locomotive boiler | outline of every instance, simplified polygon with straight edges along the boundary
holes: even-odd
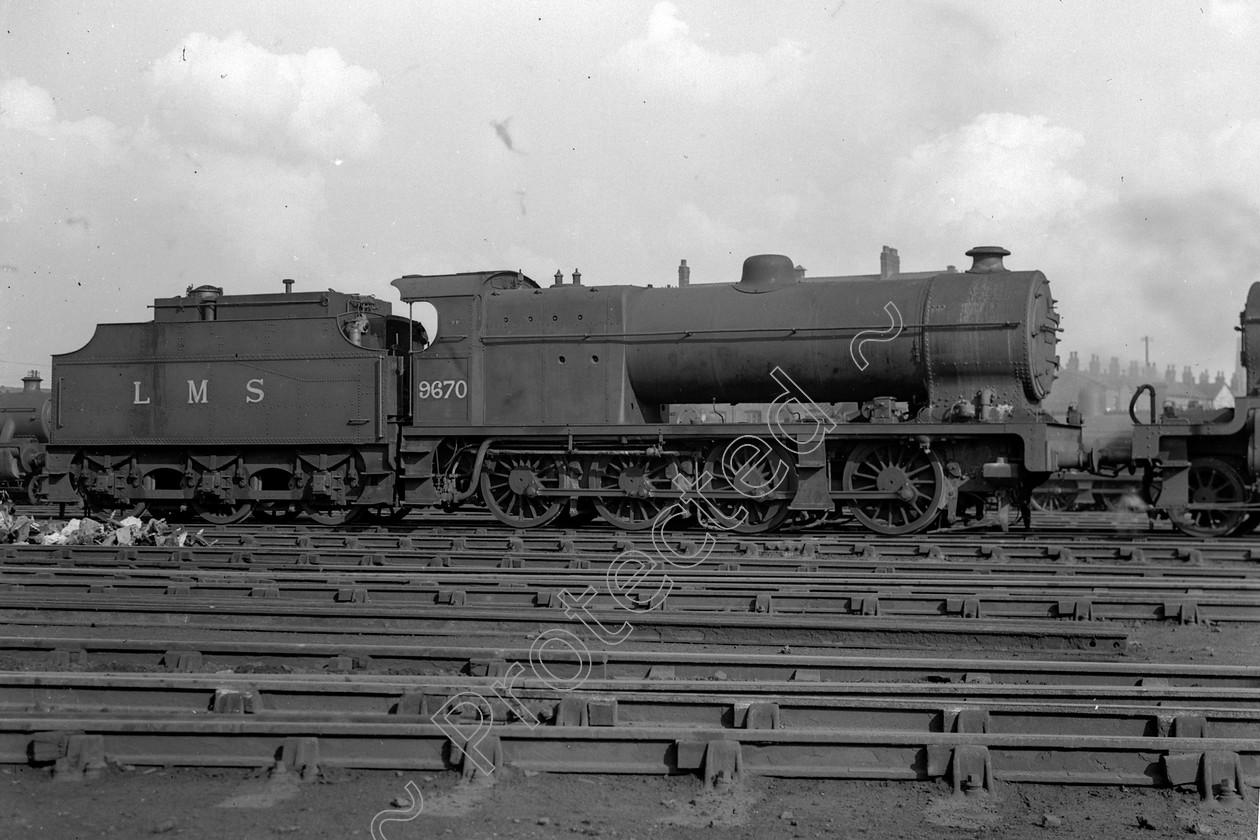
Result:
[[[967,253],[976,259],[970,271],[905,275],[889,270],[887,276],[805,279],[786,256],[766,255],[750,258],[738,283],[641,290],[628,316],[627,335],[636,337],[627,360],[629,376],[640,399],[661,403],[703,400],[728,403],[767,402],[777,394],[769,374],[776,366],[788,371],[801,388],[819,403],[864,402],[887,396],[925,410],[922,419],[946,419],[959,403],[969,403],[985,388],[992,392],[993,404],[1010,406],[1010,416],[1035,417],[1040,400],[1048,394],[1058,369],[1056,351],[1058,320],[1047,280],[1041,272],[1010,272],[1003,265],[1004,248],[977,248]]]
[[[411,316],[403,319],[374,298],[330,292],[232,296],[210,286],[156,301],[152,323],[102,325],[86,348],[54,358],[54,398],[46,480],[53,502],[82,498],[95,509],[190,506],[211,522],[232,522],[254,511],[282,516],[303,510],[323,523],[340,523],[361,512],[483,503],[500,521],[521,529],[597,515],[623,529],[646,529],[669,519],[700,515],[702,522],[742,532],[768,531],[789,518],[846,509],[876,533],[913,533],[989,499],[1026,509],[1031,490],[1054,470],[1083,465],[1079,427],[1056,422],[1039,408],[1055,377],[1058,319],[1044,274],[1006,269],[1002,248],[982,247],[968,270],[902,273],[890,248],[877,275],[805,278],[785,256],[750,257],[738,282],[663,287],[558,283],[545,288],[514,270],[407,276],[393,281]],[[671,402],[768,402],[765,424],[669,425]],[[861,406],[853,417],[836,413],[841,400]]]

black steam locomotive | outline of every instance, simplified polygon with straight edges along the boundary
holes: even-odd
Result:
[[[501,522],[522,529],[597,515],[623,529],[646,529],[677,516],[699,516],[703,523],[746,533],[771,530],[793,515],[819,515],[846,507],[865,527],[882,534],[912,534],[992,500],[1026,511],[1032,490],[1056,470],[1091,467],[1078,425],[1057,422],[1039,408],[1056,377],[1058,319],[1044,274],[1006,269],[1001,248],[980,247],[969,270],[902,273],[890,248],[877,275],[808,278],[783,255],[751,256],[738,283],[690,285],[683,267],[676,287],[596,286],[557,282],[546,289],[516,271],[404,277],[393,282],[410,311],[405,319],[375,298],[329,291],[231,296],[212,286],[157,301],[149,323],[102,325],[83,349],[55,357],[47,459],[38,490],[52,502],[83,502],[94,510],[191,508],[210,523],[305,512],[321,523],[340,524],[367,510],[382,515],[418,507],[483,503]],[[1182,501],[1182,523],[1209,535],[1224,531],[1214,516],[1251,502],[1252,465],[1238,467],[1239,497],[1212,496],[1205,519],[1203,466],[1220,473],[1220,454],[1197,454],[1198,438],[1170,453],[1176,435],[1140,430],[1131,457],[1146,470],[1165,471],[1161,499]],[[765,423],[669,424],[670,403],[768,403]],[[1251,410],[1243,411],[1220,441],[1254,434]],[[826,405],[856,402],[858,414],[839,419]]]
[[[31,371],[23,380],[23,389],[17,392],[0,391],[0,489],[11,497],[33,502],[42,501],[42,476],[50,430],[51,402],[49,393],[41,388],[42,380],[37,371]]]

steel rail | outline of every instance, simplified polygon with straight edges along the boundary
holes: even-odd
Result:
[[[155,716],[24,713],[0,714],[0,763],[26,763],[33,754],[58,763],[62,774],[100,771],[108,760],[123,764],[259,767],[277,766],[310,777],[329,767],[433,771],[460,768],[471,777],[477,755],[486,763],[482,773],[508,767],[531,772],[647,774],[701,773],[707,784],[718,785],[741,776],[923,780],[951,777],[957,790],[993,789],[1000,782],[1166,786],[1207,778],[1200,788],[1205,798],[1237,796],[1260,772],[1260,739],[1246,738],[1065,735],[979,732],[912,732],[824,729],[708,729],[696,726],[545,726],[457,727],[397,720],[276,720],[250,715]],[[1221,767],[1229,767],[1220,787]]]
[[[997,545],[1013,551],[1032,544],[1090,542],[1118,551],[1137,544],[1145,550],[1202,551],[1211,556],[1260,555],[1260,538],[1243,537],[1222,541],[1208,541],[1183,535],[1163,521],[1152,524],[1145,513],[1090,512],[1064,513],[1040,511],[1036,513],[1036,529],[1026,531],[1020,528],[1001,531],[995,521],[987,520],[981,523],[903,537],[878,536],[861,527],[834,520],[802,526],[787,525],[775,533],[759,535],[724,535],[739,540],[807,539],[839,542],[874,541],[891,549],[930,542],[954,546],[963,551],[979,543]],[[446,529],[457,532],[480,531],[483,539],[550,538],[558,532],[548,530],[513,532],[484,511],[469,510],[450,513],[439,511],[415,511],[400,523],[322,528],[311,524],[246,523],[232,526],[217,526],[197,521],[184,524],[188,530],[199,531],[219,542],[253,539],[284,541],[301,537],[317,541],[342,539],[348,534],[401,537],[423,540]],[[580,531],[582,538],[614,541],[631,535],[598,521]],[[19,506],[19,511],[29,516],[53,518],[54,506]],[[682,538],[704,536],[702,531],[682,532]]]
[[[353,537],[334,547],[251,546],[244,549],[226,546],[173,549],[164,547],[46,546],[7,546],[0,549],[0,562],[10,569],[66,567],[85,568],[186,568],[220,569],[246,565],[274,570],[303,565],[339,569],[368,565],[409,572],[434,566],[469,568],[605,568],[628,551],[641,551],[650,558],[699,557],[705,570],[781,573],[787,570],[806,573],[839,571],[876,574],[900,571],[928,574],[997,573],[1014,575],[1065,574],[1129,577],[1191,577],[1202,579],[1260,581],[1260,564],[1249,560],[1211,561],[1198,551],[1154,559],[1133,548],[1122,556],[1110,551],[1095,556],[1059,545],[1040,547],[1034,556],[1012,556],[994,546],[968,554],[945,555],[937,544],[920,544],[913,553],[895,554],[865,543],[846,547],[844,552],[830,554],[811,543],[776,544],[738,543],[733,550],[706,552],[701,542],[672,543],[666,551],[647,540],[636,542],[623,540],[609,550],[589,548],[569,539],[537,541],[528,546],[471,547],[465,538],[446,538],[429,548],[399,548],[395,540],[387,546]]]
[[[741,612],[820,615],[961,616],[975,618],[1155,621],[1173,620],[1181,623],[1260,622],[1260,583],[1101,578],[1084,580],[1069,576],[1038,580],[979,575],[927,580],[909,576],[785,578],[781,575],[752,580],[744,575],[698,579],[682,571],[659,574],[659,579],[644,585],[646,595],[632,589],[615,591],[605,575],[576,573],[552,575],[454,575],[399,579],[397,575],[362,572],[354,576],[298,577],[248,572],[171,576],[129,572],[104,576],[73,569],[33,574],[0,572],[0,593],[41,599],[99,595],[166,601],[173,609],[197,601],[219,601],[254,597],[286,602],[328,603],[343,600],[421,608],[437,604],[462,604],[468,609],[500,608],[574,610],[579,597],[587,610],[604,614],[630,610],[633,617],[650,608],[675,612]]]
[[[351,584],[383,587],[401,585],[580,587],[589,584],[609,585],[610,571],[583,565],[560,567],[491,567],[419,566],[406,569],[369,563],[335,569],[305,565],[274,568],[239,562],[214,568],[37,566],[0,564],[0,586],[103,586],[149,588],[176,583],[245,586],[283,582],[292,586],[344,585]],[[657,560],[655,570],[678,585],[704,589],[743,591],[827,592],[851,586],[912,587],[929,591],[946,591],[962,587],[1007,588],[1026,591],[1049,589],[1089,592],[1113,588],[1131,592],[1182,593],[1188,588],[1198,592],[1260,594],[1260,577],[1243,579],[1188,570],[1179,575],[1137,576],[1108,574],[1095,568],[1089,575],[1053,568],[1010,574],[1003,568],[933,572],[913,568],[845,569],[806,572],[795,568],[770,571],[707,567],[675,568]]]
[[[591,646],[585,653],[557,647],[541,652],[531,643],[520,647],[455,644],[370,643],[361,640],[303,636],[301,641],[229,638],[219,633],[199,636],[174,633],[155,639],[95,635],[54,637],[44,634],[0,636],[0,656],[41,669],[49,667],[87,669],[91,671],[145,669],[189,672],[306,670],[330,675],[353,672],[355,677],[386,669],[421,675],[501,676],[520,668],[524,675],[541,673],[542,663],[564,681],[588,668],[589,679],[640,682],[702,681],[717,686],[732,680],[801,685],[803,690],[816,690],[821,683],[919,683],[929,692],[954,684],[979,688],[989,684],[1076,687],[1098,690],[1131,687],[1150,689],[1174,688],[1199,690],[1260,689],[1260,667],[1136,662],[1111,658],[1043,660],[947,657],[856,656],[785,651],[754,653],[724,649],[670,650]]]
[[[579,637],[591,635],[588,615],[563,609],[477,607],[438,605],[388,605],[366,602],[349,587],[335,604],[262,598],[234,598],[204,602],[186,598],[139,599],[95,592],[81,597],[37,598],[18,593],[0,593],[0,624],[24,622],[46,625],[114,623],[131,627],[199,623],[201,627],[231,630],[250,620],[274,632],[321,632],[310,623],[376,625],[375,633],[430,635],[492,634],[509,638],[561,628]],[[1092,622],[1045,620],[989,620],[964,617],[960,617],[900,619],[891,616],[774,614],[747,611],[691,613],[658,609],[644,612],[601,611],[609,620],[630,621],[636,639],[703,643],[771,645],[837,645],[855,647],[991,647],[1009,650],[1086,649],[1121,651],[1128,645],[1128,632]]]
[[[518,719],[509,700],[518,701],[540,720],[560,724],[568,713],[604,713],[624,725],[700,725],[715,728],[743,728],[751,703],[774,703],[779,728],[871,728],[916,731],[949,731],[954,715],[967,708],[988,714],[987,732],[1046,732],[1079,731],[1115,735],[1166,735],[1178,716],[1197,715],[1214,737],[1260,737],[1260,688],[1008,685],[1004,684],[816,683],[757,681],[712,681],[586,680],[575,690],[551,687],[541,678],[512,679],[510,691],[503,680],[487,677],[349,675],[8,672],[0,686],[0,711],[150,711],[196,713],[365,715],[412,714],[432,717],[450,697],[468,693],[485,698],[496,724]]]

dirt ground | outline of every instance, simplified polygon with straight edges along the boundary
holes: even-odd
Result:
[[[490,785],[461,785],[455,774],[413,775],[390,772],[342,772],[308,783],[262,771],[153,770],[109,771],[96,780],[74,783],[53,782],[41,769],[0,768],[0,837],[48,840],[169,836],[190,840],[274,838],[373,838],[373,819],[382,810],[376,840],[418,840],[422,838],[520,838],[534,840],[580,836],[646,840],[836,838],[1100,838],[1208,837],[1252,840],[1257,837],[1256,798],[1237,808],[1203,808],[1192,792],[1142,789],[1005,785],[992,796],[954,798],[943,784],[750,779],[729,792],[704,794],[692,777],[587,777],[506,773]],[[407,790],[408,781],[421,793],[423,806],[416,816]]]
[[[192,840],[247,840],[279,837],[414,840],[421,838],[518,838],[534,840],[580,836],[645,840],[837,838],[1100,838],[1204,837],[1258,840],[1256,791],[1250,788],[1247,803],[1237,808],[1204,808],[1194,792],[1139,788],[1002,785],[992,797],[954,798],[943,783],[825,781],[754,778],[723,794],[704,794],[696,777],[632,777],[526,774],[504,767],[489,786],[459,784],[456,773],[328,772],[309,784],[264,770],[109,769],[100,778],[82,782],[55,782],[44,769],[0,766],[0,838],[135,838],[164,835]],[[1260,629],[1245,625],[1210,627],[1146,623],[1127,625],[1134,646],[1118,661],[1189,662],[1205,665],[1254,665],[1260,662]],[[417,815],[407,789],[410,782],[424,799]],[[372,821],[383,810],[378,832],[373,838]],[[915,655],[910,651],[886,652],[882,655]]]

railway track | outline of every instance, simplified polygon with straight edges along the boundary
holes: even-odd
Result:
[[[1248,548],[1227,555],[1206,556],[1202,551],[1173,548],[1157,553],[1132,546],[1122,549],[1085,551],[1060,545],[1049,545],[1014,553],[1000,546],[982,545],[947,553],[937,544],[912,544],[899,552],[882,545],[857,544],[826,552],[813,543],[741,543],[708,551],[697,541],[683,541],[666,548],[644,541],[619,540],[612,545],[580,545],[568,538],[543,542],[474,545],[466,536],[434,538],[419,546],[409,538],[368,540],[355,535],[317,546],[300,537],[287,546],[260,546],[255,538],[243,538],[244,545],[221,545],[180,548],[144,546],[49,546],[25,545],[0,547],[0,560],[4,565],[154,568],[219,568],[248,565],[258,568],[383,566],[404,571],[447,566],[486,568],[606,568],[627,552],[640,552],[650,558],[679,561],[670,568],[690,566],[707,570],[756,572],[878,571],[905,567],[924,573],[959,573],[982,570],[1018,574],[1026,572],[1158,576],[1200,566],[1199,576],[1247,579],[1260,574]]]
[[[957,792],[994,791],[1000,782],[1150,786],[1197,785],[1204,800],[1238,801],[1260,768],[1260,739],[1243,737],[1076,734],[987,731],[991,716],[964,713],[956,715],[951,732],[858,728],[708,728],[691,723],[680,726],[605,726],[441,725],[398,719],[355,720],[342,715],[269,716],[265,715],[86,714],[6,713],[0,718],[0,762],[25,761],[31,756],[71,778],[102,772],[108,764],[234,767],[275,767],[311,778],[329,767],[432,771],[458,769],[468,778],[512,769],[529,772],[643,774],[699,773],[708,788],[721,788],[746,776],[846,779],[949,780]]]
[[[625,607],[690,612],[806,613],[816,615],[962,616],[972,618],[1171,620],[1182,622],[1260,622],[1260,571],[1229,575],[1194,568],[1156,576],[1114,575],[1097,568],[1075,575],[1053,568],[1023,569],[1021,575],[990,569],[951,572],[907,569],[781,573],[768,572],[668,570],[668,591],[660,581],[648,599],[615,591],[609,573],[579,568],[548,570],[445,567],[379,571],[356,567],[344,572],[316,571],[306,566],[244,570],[229,563],[223,571],[169,572],[163,569],[131,569],[110,572],[94,568],[33,568],[0,564],[0,594],[61,601],[84,595],[167,600],[170,604],[254,597],[286,602],[333,603],[339,601],[421,607],[447,604],[478,608],[549,608],[571,612],[580,601],[583,609],[610,611]]]
[[[4,546],[0,560],[0,761],[45,763],[65,778],[89,776],[115,765],[269,766],[310,777],[331,769],[457,770],[468,776],[524,771],[697,774],[712,788],[742,776],[946,780],[958,791],[993,790],[1002,782],[1195,786],[1205,801],[1234,801],[1260,780],[1260,667],[1153,664],[1125,659],[1132,622],[1249,624],[1260,619],[1260,543],[1195,543],[1167,534],[934,534],[919,540],[808,533],[752,538],[723,534],[694,569],[666,567],[674,587],[663,601],[612,599],[609,572],[628,551],[661,557],[650,537],[609,531],[513,533],[471,522],[418,527],[323,531],[284,527],[206,530],[211,547]],[[536,640],[558,631],[590,645],[549,652],[546,681],[538,675]],[[626,645],[601,644],[584,617],[632,628]],[[703,536],[680,532],[668,546],[694,555]],[[840,655],[845,647],[889,651],[883,657]],[[458,697],[488,698],[440,715]]]
[[[507,703],[503,683],[492,675],[415,677],[234,674],[102,674],[31,672],[10,675],[0,692],[0,762],[35,757],[70,778],[104,770],[107,758],[117,765],[278,766],[310,777],[327,767],[427,770],[459,769],[468,777],[506,768],[560,772],[649,773],[699,772],[710,787],[747,775],[836,778],[917,779],[949,778],[956,790],[996,788],[997,780],[1142,785],[1198,784],[1204,799],[1236,797],[1260,768],[1260,671],[1240,668],[1231,676],[1251,687],[1170,685],[1202,679],[1198,669],[1167,669],[1161,679],[1113,669],[1068,673],[1080,663],[1042,663],[1039,676],[1071,680],[1061,685],[1021,685],[981,681],[942,684],[805,680],[686,680],[661,678],[660,660],[643,679],[598,677],[572,691],[558,690],[538,678],[512,682]],[[1037,668],[1026,663],[984,661],[989,674],[1026,678]],[[955,673],[959,663],[907,662],[901,673]],[[723,667],[765,667],[756,657],[729,657]],[[868,660],[844,663],[860,674],[887,667]],[[451,699],[497,697],[495,703],[450,705]],[[1114,685],[1115,680],[1136,678],[1141,685]]]
[[[950,685],[980,692],[986,686],[1073,686],[1095,691],[1126,688],[1220,691],[1260,689],[1260,667],[1178,664],[1120,661],[1106,654],[1075,654],[1069,659],[1039,659],[936,657],[875,657],[781,650],[770,653],[748,653],[730,648],[689,645],[681,650],[648,646],[626,649],[621,646],[591,650],[584,667],[580,651],[547,651],[546,662],[561,681],[587,667],[590,680],[615,680],[624,685],[667,680],[718,685],[733,681],[797,685],[844,683],[855,691],[865,684],[889,683],[917,684],[920,691],[946,691]],[[157,639],[95,636],[0,636],[0,654],[8,664],[39,672],[51,667],[87,672],[213,672],[217,677],[234,673],[267,675],[302,670],[323,675],[354,672],[375,680],[375,675],[461,676],[498,678],[514,668],[529,669],[539,656],[530,647],[392,644],[305,637],[300,641],[228,639],[219,634],[195,636],[169,634]],[[16,678],[25,671],[9,671]]]
[[[828,523],[817,527],[787,528],[777,533],[754,535],[715,532],[714,555],[783,551],[825,557],[874,552],[890,557],[936,553],[957,557],[988,557],[995,551],[1015,558],[1040,557],[1061,552],[1083,559],[1247,561],[1260,557],[1260,537],[1210,541],[1186,536],[1166,525],[1150,529],[1144,514],[1041,513],[1036,531],[994,529],[991,525],[959,527],[908,536],[875,536],[865,530]],[[401,522],[328,527],[299,520],[294,523],[247,522],[224,526],[191,521],[179,525],[221,546],[344,548],[346,541],[380,550],[435,551],[446,549],[549,551],[558,548],[602,554],[633,548],[650,550],[654,544],[648,532],[625,532],[597,521],[578,530],[553,527],[513,532],[483,512],[444,512],[413,513]],[[671,541],[704,540],[705,531],[684,529],[670,532]],[[53,519],[54,508],[24,507],[27,515]]]
[[[559,609],[470,607],[466,605],[434,605],[418,611],[415,607],[356,602],[351,591],[339,604],[284,602],[269,598],[240,598],[201,602],[125,598],[103,593],[61,598],[34,598],[20,594],[0,595],[0,627],[34,627],[50,634],[58,628],[126,628],[169,631],[173,626],[186,632],[324,634],[415,638],[477,638],[510,641],[535,638],[553,628],[580,637],[590,637],[583,615]],[[973,649],[979,647],[1006,650],[1123,650],[1129,633],[1098,622],[1018,621],[965,618],[898,618],[886,616],[700,612],[694,613],[657,611],[605,615],[610,619],[631,620],[635,640],[686,644],[763,645]]]

